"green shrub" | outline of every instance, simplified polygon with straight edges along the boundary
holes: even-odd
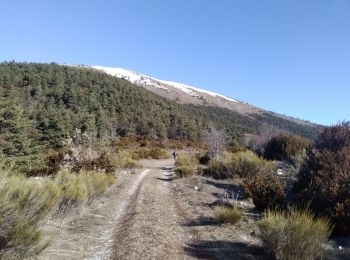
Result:
[[[232,207],[219,206],[214,209],[214,217],[218,223],[226,223],[235,224],[239,222],[241,220],[242,216],[242,212],[239,208],[233,207]]]
[[[298,259],[309,260],[316,259],[320,254],[322,250],[322,244],[326,241],[332,230],[329,220],[324,218],[317,218],[308,210],[302,211],[304,210],[293,208],[287,212],[277,211],[267,211],[265,215],[258,224],[263,244],[269,253],[270,252],[276,259],[287,260],[293,260]]]
[[[308,150],[308,157],[298,176],[298,181],[295,186],[295,190],[299,193],[296,202],[304,204],[309,203],[313,211],[331,218],[335,225],[335,233],[345,234],[350,234],[350,150],[350,123],[344,123],[330,128],[325,128],[316,141],[314,147]]]
[[[276,170],[276,165],[272,162],[270,162],[260,158],[251,151],[245,151],[247,152],[230,153],[226,153],[222,156],[215,159],[211,160],[209,164],[208,169],[213,177],[220,178],[233,178],[236,176],[243,178],[250,178],[258,174],[263,174],[277,171]]]
[[[289,134],[281,134],[271,138],[271,139],[267,144],[264,153],[265,158],[272,160],[283,160],[288,161],[293,163],[299,160],[305,154],[306,150],[310,144],[309,140],[303,137],[295,135]]]
[[[277,177],[275,173],[270,173],[266,174],[258,174],[253,177],[249,179],[244,179],[241,185],[244,191],[246,197],[251,197],[256,208],[260,210],[276,208],[283,206],[285,197],[285,193],[284,190],[285,186],[283,182]]]

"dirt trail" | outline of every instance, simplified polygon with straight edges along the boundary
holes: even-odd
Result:
[[[152,167],[151,174],[146,176],[140,189],[136,200],[130,205],[127,218],[126,217],[121,227],[116,233],[115,242],[114,259],[190,259],[185,256],[183,248],[186,239],[185,231],[181,223],[183,219],[181,215],[181,209],[176,200],[173,191],[171,163],[168,161],[148,161],[146,167]]]
[[[141,258],[146,259],[189,259],[184,255],[183,244],[186,238],[184,229],[181,225],[181,210],[176,202],[171,183],[172,175],[171,168],[173,164],[172,160],[143,161],[144,169],[136,174],[130,174],[124,173],[119,175],[116,184],[109,190],[105,196],[86,208],[78,215],[73,215],[62,222],[52,221],[45,226],[45,232],[52,240],[52,244],[40,254],[39,259],[133,259]]]

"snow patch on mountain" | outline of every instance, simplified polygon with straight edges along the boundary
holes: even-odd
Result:
[[[135,72],[121,68],[114,68],[99,66],[90,66],[90,67],[104,72],[108,74],[116,77],[125,79],[136,85],[152,86],[169,92],[170,90],[165,86],[170,86],[179,90],[191,96],[195,97],[200,98],[200,93],[204,93],[213,97],[218,97],[226,100],[231,102],[240,103],[237,100],[206,90],[186,85],[181,83],[163,80],[161,80],[154,78]]]
[[[181,83],[173,82],[170,81],[158,80],[164,83],[175,87],[181,90],[186,93],[191,94],[193,93],[193,90],[198,92],[205,93],[214,97],[220,97],[232,102],[240,102],[236,100],[225,96],[220,94],[215,93],[210,91],[186,85]]]

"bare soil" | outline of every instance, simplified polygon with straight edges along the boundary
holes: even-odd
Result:
[[[172,171],[172,161],[167,160],[163,161],[145,161],[144,166],[151,169],[151,173],[145,178],[136,198],[130,205],[126,216],[120,228],[116,231],[114,250],[114,259],[135,259],[139,258],[146,259],[185,259],[186,257],[183,247],[183,241],[187,240],[185,229],[181,224],[184,220],[181,214],[182,210],[177,202],[174,198],[174,194],[172,188],[172,182],[173,178]]]

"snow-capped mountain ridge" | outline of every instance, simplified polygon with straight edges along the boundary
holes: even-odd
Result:
[[[99,70],[116,77],[125,79],[136,85],[143,86],[158,88],[167,92],[171,92],[171,88],[175,88],[180,91],[193,97],[199,98],[203,98],[203,94],[209,95],[215,98],[216,97],[232,102],[239,103],[237,100],[227,97],[223,95],[206,90],[180,83],[171,81],[162,80],[154,78],[135,72],[121,68],[114,68],[99,66],[91,66],[91,68]]]
[[[250,117],[254,117],[259,114],[268,115],[285,119],[304,125],[313,125],[309,122],[268,111],[238,100],[210,91],[176,82],[158,79],[133,71],[121,68],[114,68],[102,66],[69,65],[74,66],[83,67],[87,69],[92,69],[97,70],[115,77],[125,79],[133,84],[144,88],[167,99],[169,99],[181,104],[187,104],[205,106],[225,108]]]

